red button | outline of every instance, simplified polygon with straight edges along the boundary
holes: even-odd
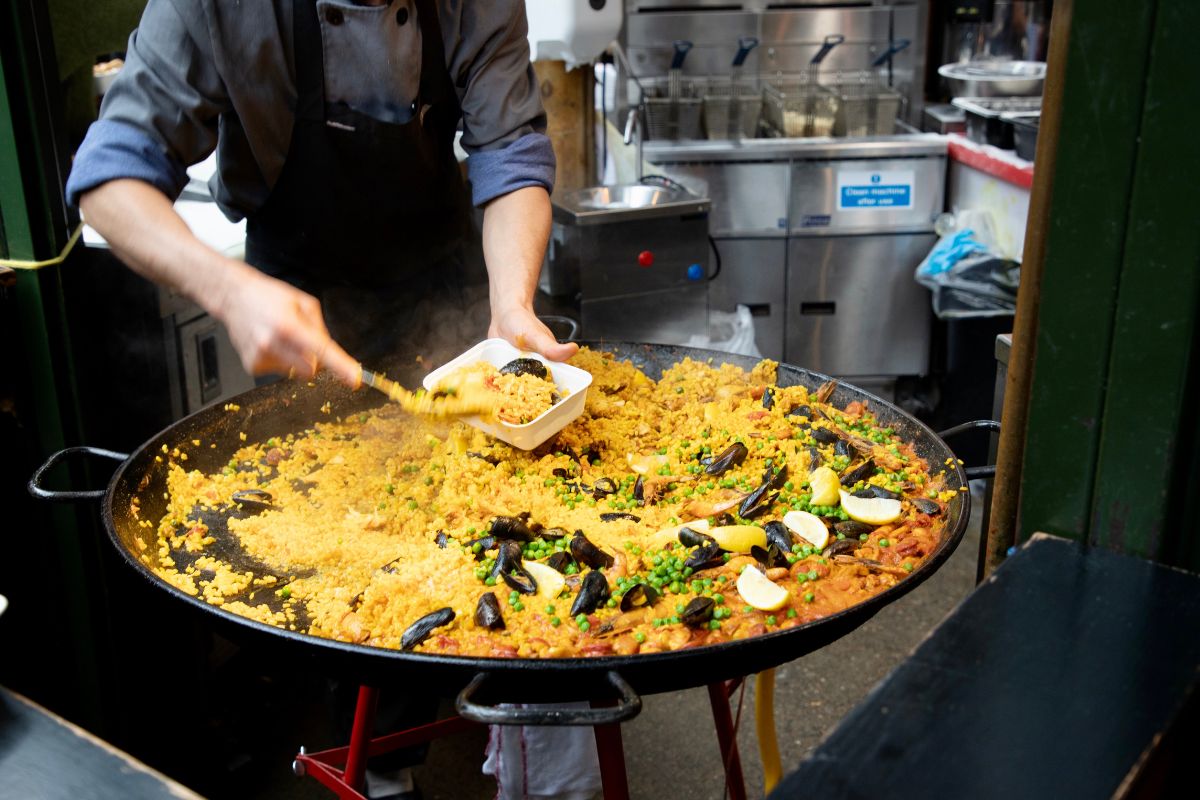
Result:
[[[654,261],[654,254],[650,251],[646,250],[639,253],[637,257],[637,260],[640,266],[645,267],[649,267],[653,265]]]

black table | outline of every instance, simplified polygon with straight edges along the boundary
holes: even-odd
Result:
[[[23,697],[0,687],[0,797],[45,800],[80,800],[90,798],[120,798],[124,800],[147,800],[165,798],[200,800],[200,796],[151,769],[128,755]]]
[[[1114,796],[1200,796],[1195,777],[1188,777],[1200,732],[1200,576],[1038,534],[979,587],[816,748],[775,790],[770,798],[1021,798],[1106,798]]]

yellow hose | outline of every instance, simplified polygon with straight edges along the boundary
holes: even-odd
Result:
[[[774,789],[781,777],[781,763],[778,746],[773,711],[774,697],[775,669],[769,669],[758,674],[755,689],[755,706],[756,728],[764,779],[764,794],[769,794]]]

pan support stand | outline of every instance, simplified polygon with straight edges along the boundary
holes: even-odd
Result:
[[[364,780],[367,761],[370,757],[467,731],[480,724],[457,715],[422,726],[371,739],[378,699],[379,688],[360,686],[349,745],[308,754],[303,747],[292,763],[296,775],[313,777],[342,800],[366,800]],[[729,704],[729,698],[742,682],[742,678],[710,684],[708,688],[722,761],[725,767],[727,796],[730,800],[746,800],[744,782],[736,740],[736,728]],[[619,722],[594,726],[603,790],[604,800],[629,800],[629,790]],[[605,701],[593,701],[594,708],[606,705]]]

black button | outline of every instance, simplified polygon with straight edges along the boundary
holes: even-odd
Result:
[[[341,25],[344,21],[344,16],[342,11],[335,7],[327,7],[325,13],[325,19],[330,25],[337,26]]]
[[[396,14],[396,20],[398,25],[401,26],[405,25],[409,18],[409,13],[407,8],[401,7]]]
[[[606,4],[606,0],[589,0],[589,4],[592,9],[596,11],[600,11],[604,8]]]

